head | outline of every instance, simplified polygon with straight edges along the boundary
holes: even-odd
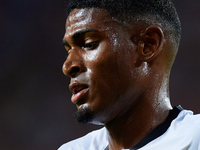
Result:
[[[144,21],[150,24],[153,24],[158,26],[162,28],[163,31],[167,31],[171,33],[167,34],[173,37],[172,38],[171,40],[175,40],[176,45],[178,49],[178,47],[181,35],[181,26],[180,21],[175,8],[171,0],[72,0],[70,4],[69,5],[67,13],[68,15],[70,14],[72,10],[76,9],[87,8],[96,8],[105,9],[112,18],[113,19],[117,21],[122,23],[131,25],[132,23],[136,23],[142,21]]]
[[[76,115],[78,122],[90,122],[96,124],[105,124],[111,121],[117,117],[121,116],[131,109],[136,108],[139,104],[142,97],[152,89],[162,84],[163,80],[168,80],[170,69],[173,63],[178,48],[180,37],[180,23],[175,9],[170,0],[106,0],[75,0],[69,5],[68,16],[66,23],[66,32],[63,39],[65,47],[69,54],[63,66],[63,72],[72,79],[69,87],[73,94],[71,101],[76,104],[78,109]],[[159,93],[151,93],[152,96]]]

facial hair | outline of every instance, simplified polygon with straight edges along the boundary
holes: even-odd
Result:
[[[92,121],[94,116],[94,114],[89,108],[85,107],[84,108],[80,108],[77,110],[78,111],[74,113],[74,116],[77,121],[77,122],[81,123],[85,124],[83,123],[88,123]]]

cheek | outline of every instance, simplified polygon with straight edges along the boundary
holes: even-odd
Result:
[[[101,45],[101,47],[97,50],[89,53],[91,54],[87,56],[88,57],[90,57],[90,58],[87,59],[88,68],[92,69],[91,70],[91,82],[93,82],[93,86],[95,86],[95,89],[100,91],[96,91],[99,93],[106,90],[108,91],[113,88],[111,86],[119,82],[119,64],[118,64],[116,55],[110,49],[110,47],[107,47],[107,49],[105,49],[105,45]],[[90,56],[91,55],[92,55],[91,57]]]
[[[117,53],[113,52],[113,47],[106,41],[102,41],[96,49],[92,50],[85,51],[84,55],[83,56],[85,61],[86,67],[91,69],[94,73],[99,73],[97,74],[106,73],[113,72],[113,71],[116,67],[119,64],[115,63],[117,62],[116,54]]]
[[[137,61],[137,56],[138,58],[137,51],[137,45],[130,39],[128,34],[123,33],[123,31],[120,32],[123,34],[121,34],[118,32],[117,32],[110,37],[110,41],[109,43],[112,48],[113,48],[113,52],[116,53],[117,57],[116,56],[117,62],[118,63],[120,67],[121,66],[123,65],[122,70],[124,66],[125,68],[129,67],[131,69]]]
[[[125,45],[120,49],[117,51],[118,55],[117,61],[119,68],[118,68],[121,75],[122,73],[122,77],[129,79],[134,77],[135,76],[134,73],[137,68],[136,63],[137,65],[138,58],[136,46],[134,44],[130,43],[130,44]]]
[[[96,50],[85,51],[84,58],[86,61],[86,65],[88,69],[89,71],[90,69],[91,86],[95,88],[91,89],[95,92],[92,93],[99,94],[100,97],[107,95],[106,93],[108,93],[113,96],[112,92],[113,93],[118,94],[122,93],[129,87],[130,81],[134,76],[134,72],[135,66],[134,64],[137,58],[135,52],[136,52],[136,48],[134,44],[129,43],[126,45],[115,45],[120,43],[120,41],[116,41],[111,43],[107,42],[102,42]],[[126,49],[122,48],[126,47]],[[113,39],[114,40],[117,38]]]
[[[101,52],[103,48],[103,44],[100,44],[97,49],[91,50],[84,51],[86,52],[83,54],[83,59],[85,60],[86,64],[89,64],[94,63],[98,61],[99,57],[101,57]]]

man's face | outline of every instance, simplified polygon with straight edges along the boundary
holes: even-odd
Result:
[[[127,111],[132,107],[142,91],[139,76],[142,72],[140,68],[136,66],[138,58],[137,50],[137,45],[131,40],[133,31],[132,31],[127,27],[112,19],[108,16],[105,10],[96,8],[92,9],[74,9],[70,14],[66,22],[66,32],[63,39],[65,47],[69,54],[63,65],[63,73],[72,78],[69,87],[73,94],[71,100],[72,102],[76,104],[78,111],[76,113],[80,122],[90,122],[96,124],[105,124],[118,117]]]

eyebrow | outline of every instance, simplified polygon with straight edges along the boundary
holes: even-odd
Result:
[[[72,36],[72,39],[75,40],[79,38],[81,36],[89,32],[100,32],[96,29],[92,28],[86,28],[79,30],[75,32]],[[69,46],[69,44],[67,43],[68,42],[63,39],[62,43],[64,44],[62,45]]]
[[[99,31],[93,28],[85,28],[80,30],[79,30],[75,32],[72,36],[73,41],[74,40],[87,33],[88,32],[97,32]]]

